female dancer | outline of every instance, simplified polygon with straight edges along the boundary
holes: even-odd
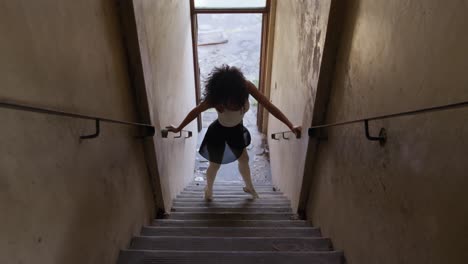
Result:
[[[252,183],[250,170],[248,162],[249,158],[246,148],[251,143],[251,137],[249,131],[244,127],[242,122],[244,115],[249,109],[249,103],[248,98],[250,94],[273,115],[289,127],[293,133],[297,135],[301,133],[301,126],[294,126],[280,110],[275,106],[262,94],[257,89],[251,82],[246,80],[241,71],[237,68],[224,65],[214,69],[207,78],[203,101],[188,113],[188,114],[178,127],[168,126],[168,130],[176,133],[180,131],[188,124],[203,112],[210,108],[215,108],[218,114],[218,119],[211,124],[208,129],[200,147],[199,152],[201,155],[210,161],[206,174],[207,178],[207,185],[205,189],[205,200],[211,201],[214,181],[221,164],[226,164],[238,160],[238,167],[241,175],[245,183],[244,191],[251,194],[255,198],[259,198]]]

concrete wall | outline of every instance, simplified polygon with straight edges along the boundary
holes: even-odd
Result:
[[[277,1],[276,22],[271,80],[271,101],[280,108],[295,125],[302,125],[306,128],[310,125],[311,121],[324,43],[330,5],[330,1]],[[284,140],[278,141],[269,140],[273,182],[291,199],[293,208],[297,208],[304,170],[304,164],[309,138],[305,136],[298,140],[294,139],[288,141]],[[288,130],[286,126],[270,115],[268,123],[268,132],[272,133]]]
[[[468,256],[466,237],[468,233],[468,207],[466,192],[468,185],[468,108],[374,122],[370,124],[372,133],[377,134],[381,126],[388,130],[388,143],[383,147],[364,138],[363,124],[333,128],[328,131],[329,141],[320,145],[315,171],[309,176],[314,178],[308,210],[312,223],[321,227],[324,235],[332,238],[336,248],[345,250],[346,259],[350,264],[357,263],[465,263]],[[339,54],[326,122],[332,122],[414,109],[468,100],[468,52],[467,18],[468,6],[467,1],[448,1],[426,0],[404,1],[363,0],[351,2],[347,10],[345,27]]]
[[[190,8],[189,1],[174,0],[170,1],[134,0],[141,54],[152,119],[157,131],[155,138],[155,146],[164,201],[166,211],[169,210],[173,199],[193,177],[197,132],[195,121],[184,129],[193,131],[193,137],[189,139],[162,139],[159,131],[169,124],[178,125],[189,111],[195,106],[195,90],[190,19]]]
[[[140,141],[133,138],[137,131],[120,125],[102,124],[100,138],[79,142],[80,135],[94,132],[94,122],[5,109],[0,109],[1,130],[0,135],[0,263],[115,263],[120,248],[126,247],[132,235],[137,233],[142,225],[150,220],[153,212],[153,204],[149,181]],[[4,1],[0,3],[0,77],[1,83],[0,100],[7,100],[62,110],[104,116],[117,119],[136,121],[136,116],[132,89],[129,84],[115,1],[99,0],[68,1],[58,0],[30,1]]]

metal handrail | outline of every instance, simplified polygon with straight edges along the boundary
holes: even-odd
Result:
[[[280,134],[282,139],[287,140],[291,139],[288,137],[286,137],[286,134],[294,134],[294,132],[290,131],[284,131],[282,132],[272,133],[271,135],[271,139],[275,140],[279,140],[281,139],[277,136],[280,136]],[[299,134],[295,134],[296,138],[299,139],[301,138],[301,133],[297,133]]]
[[[181,138],[182,136],[182,132],[183,132],[187,133],[185,137],[183,138],[188,138],[192,137],[193,134],[192,131],[184,130],[180,130],[182,131],[179,131],[177,136],[174,136],[174,138]],[[168,133],[171,132],[167,129],[163,129],[162,131],[161,129],[161,134],[163,138],[168,138]]]
[[[104,122],[111,123],[141,127],[146,129],[147,134],[141,137],[154,136],[155,132],[154,126],[147,124],[132,122],[123,121],[114,119],[100,117],[68,112],[39,107],[16,103],[10,102],[0,101],[0,107],[5,108],[31,112],[46,114],[50,115],[63,116],[81,119],[92,120],[96,120],[96,132],[92,134],[88,135],[80,136],[81,139],[86,139],[97,138],[100,133],[100,122]]]
[[[456,103],[443,105],[419,109],[417,110],[408,111],[385,115],[376,116],[372,117],[356,119],[355,120],[339,122],[321,125],[313,126],[308,129],[308,135],[311,137],[319,137],[317,130],[324,128],[346,125],[350,124],[363,122],[364,123],[366,138],[372,141],[378,141],[383,145],[386,141],[387,137],[385,129],[381,128],[379,135],[376,137],[370,136],[368,125],[369,121],[386,119],[398,117],[402,116],[413,115],[431,112],[448,110],[453,109],[460,108],[468,106],[468,101],[464,101]]]

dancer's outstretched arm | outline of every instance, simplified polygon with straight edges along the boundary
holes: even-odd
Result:
[[[174,127],[173,125],[166,127],[167,130],[173,132],[177,133],[179,132],[187,125],[197,117],[203,112],[207,110],[212,107],[205,101],[202,101],[201,103],[190,111],[178,127]]]
[[[247,81],[247,88],[249,93],[262,105],[274,116],[285,124],[291,131],[297,135],[301,135],[302,127],[300,126],[294,126],[284,114],[273,104],[256,88],[254,84],[249,81]]]

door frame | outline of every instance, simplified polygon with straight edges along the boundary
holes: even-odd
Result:
[[[198,105],[201,101],[201,84],[197,45],[198,41],[198,29],[197,14],[262,14],[262,26],[260,51],[259,74],[259,83],[257,89],[269,98],[269,94],[265,94],[265,82],[266,70],[268,67],[269,60],[266,58],[269,40],[270,30],[269,28],[272,14],[270,11],[273,0],[266,0],[266,4],[265,7],[257,8],[195,8],[194,0],[190,0],[190,9],[192,38],[193,58],[195,85],[196,104]],[[259,103],[257,111],[257,125],[260,131],[264,131],[263,123],[264,113],[263,108]],[[198,129],[200,132],[202,129],[202,119],[200,114],[197,119]]]

